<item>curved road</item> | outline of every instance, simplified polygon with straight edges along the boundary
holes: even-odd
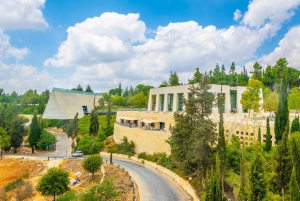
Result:
[[[144,165],[133,162],[126,160],[113,158],[113,162],[125,168],[133,178],[137,184],[139,189],[140,199],[142,201],[184,201],[185,197],[182,194],[168,178],[154,170],[149,168]],[[103,157],[103,159],[108,161],[110,159],[107,157]]]
[[[165,176],[152,169],[149,168],[144,165],[140,164],[127,160],[113,158],[113,163],[117,164],[126,169],[133,178],[138,186],[139,190],[140,198],[141,201],[182,201],[186,200],[184,196],[178,188]],[[52,153],[45,155],[38,155],[24,154],[20,155],[10,154],[6,154],[4,155],[26,156],[36,158],[41,158],[51,156],[56,156],[67,157],[71,156],[71,139],[66,136],[68,135],[51,132],[57,137],[58,141],[56,144],[56,151]],[[103,157],[104,160],[109,160],[109,157]]]

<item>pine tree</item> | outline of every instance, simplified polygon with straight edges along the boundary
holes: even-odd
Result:
[[[295,132],[300,130],[299,117],[295,117],[297,118],[294,118],[293,122],[292,120],[291,129],[291,133]]]
[[[222,184],[220,172],[220,161],[217,156],[216,163],[216,168],[214,171],[212,167],[211,174],[211,176],[207,186],[208,186],[206,190],[206,201],[221,201],[222,199]]]
[[[279,99],[279,103],[277,109],[277,113],[276,115],[274,129],[275,133],[276,143],[278,143],[282,138],[282,134],[284,133],[285,127],[287,123],[289,116],[288,103],[287,84],[284,80],[280,88]]]
[[[277,183],[280,189],[281,189],[283,201],[284,201],[285,195],[285,190],[288,186],[290,180],[290,176],[292,171],[292,159],[290,151],[287,144],[289,133],[289,122],[287,122],[285,130],[283,134],[282,139],[277,147],[278,152],[275,158],[277,165],[275,169],[277,179]]]
[[[170,73],[169,81],[168,82],[170,86],[176,86],[180,85],[179,77],[178,76],[176,72],[172,73],[172,70]]]
[[[272,146],[271,135],[270,130],[269,117],[267,117],[267,123],[266,130],[267,128],[266,137],[266,151],[269,152],[271,150]]]
[[[295,139],[296,138],[292,138],[292,149],[291,154],[292,152],[293,165],[295,173],[296,181],[298,182],[299,188],[300,186],[300,151],[297,143]]]
[[[90,85],[87,85],[85,92],[93,92],[92,87],[91,89]]]
[[[37,116],[35,113],[32,119],[32,121],[30,125],[30,131],[29,135],[28,140],[29,143],[32,148],[32,153],[34,153],[34,149],[37,144],[37,143],[40,139],[42,131],[39,124],[37,117]]]
[[[258,141],[261,145],[261,130],[259,126],[258,135]]]
[[[250,173],[250,185],[251,189],[250,200],[253,201],[261,201],[266,197],[267,189],[267,183],[265,179],[264,163],[263,162],[261,154],[259,148],[257,148],[257,150],[255,154],[255,158],[253,162],[252,163]]]
[[[119,83],[118,94],[120,97],[122,94],[121,83]]]
[[[290,195],[290,201],[299,201],[300,199],[300,189],[299,184],[296,179],[296,175],[295,168],[294,166],[292,173],[290,183],[290,189],[289,187]]]
[[[219,101],[219,105],[220,109],[219,112],[220,118],[219,127],[218,146],[218,154],[220,161],[220,167],[222,182],[222,193],[224,190],[224,182],[226,167],[227,162],[226,145],[224,131],[224,123],[223,116],[224,110],[223,103],[225,102],[225,98],[223,93],[222,92],[222,84],[221,87],[221,93],[222,95],[218,101]]]

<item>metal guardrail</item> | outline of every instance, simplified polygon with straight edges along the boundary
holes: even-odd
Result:
[[[147,108],[120,108],[116,109],[112,109],[111,112],[112,113],[116,113],[118,111],[147,111]],[[107,113],[108,111],[108,109],[103,109],[105,110],[97,110],[97,113]]]

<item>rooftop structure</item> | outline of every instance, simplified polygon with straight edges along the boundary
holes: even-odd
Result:
[[[102,93],[95,93],[73,90],[57,88],[53,88],[45,110],[42,119],[73,119],[78,111],[78,118],[82,117],[86,114],[90,113],[94,106],[94,100],[97,106],[98,100],[102,97]]]

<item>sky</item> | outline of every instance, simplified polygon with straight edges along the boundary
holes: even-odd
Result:
[[[300,70],[300,0],[201,0],[153,0],[149,1],[133,0],[6,0],[0,0],[0,88],[4,89],[6,93],[16,92],[22,94],[30,89],[36,90],[40,93],[47,89],[51,91],[53,87],[70,89],[75,88],[80,83],[84,90],[88,84],[96,92],[105,92],[113,88],[117,88],[120,82],[123,89],[140,84],[150,85],[156,87],[169,78],[170,71],[177,73],[182,83],[186,84],[198,67],[202,73],[215,67],[216,63],[224,64],[227,70],[234,61],[236,65],[238,74],[245,65],[249,73],[257,60],[265,69],[269,65],[274,65],[279,58],[286,58],[290,66]]]

